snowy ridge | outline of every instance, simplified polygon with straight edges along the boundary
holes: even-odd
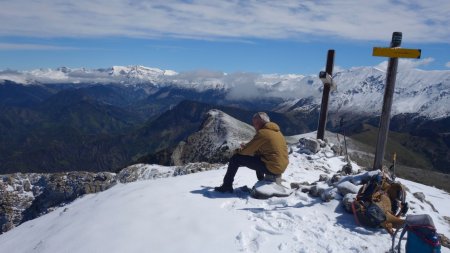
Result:
[[[120,171],[116,178],[117,181],[121,183],[127,183],[145,180],[149,180],[165,178],[191,174],[205,171],[218,169],[222,167],[222,164],[214,164],[208,163],[202,162],[204,163],[192,163],[186,164],[182,166],[163,166],[155,164],[135,164],[127,167]]]
[[[261,200],[250,198],[247,193],[237,189],[235,194],[220,194],[212,191],[212,187],[221,184],[225,169],[202,172],[180,177],[171,177],[125,184],[119,184],[104,192],[88,195],[37,219],[28,222],[0,236],[0,248],[6,252],[184,252],[350,252],[387,252],[390,246],[390,236],[381,229],[367,229],[356,225],[352,215],[345,212],[339,200],[324,202],[298,190],[289,197]],[[329,144],[313,156],[302,153],[297,145],[293,145],[289,166],[283,177],[287,182],[315,182],[324,173],[330,175],[340,170],[345,163],[343,157],[334,156]],[[411,207],[409,213],[427,213],[432,217],[439,233],[449,236],[450,199],[449,194],[440,190],[405,180],[401,180],[408,188],[407,199]],[[235,188],[245,185],[250,187],[257,181],[254,172],[242,167],[236,175]],[[430,203],[422,202],[412,194],[418,192],[423,192]],[[442,248],[442,252],[450,252],[448,248]],[[356,164],[352,164],[354,169],[360,169]],[[303,136],[314,136],[313,132]],[[163,173],[167,168],[160,167]]]
[[[424,71],[416,69],[406,69],[398,71],[395,90],[394,101],[392,109],[392,115],[403,113],[416,113],[433,119],[450,116],[450,110],[447,106],[450,102],[450,71]],[[380,114],[384,91],[386,75],[385,71],[375,68],[355,68],[347,71],[336,73],[334,78],[338,85],[338,91],[331,96],[331,105],[337,111],[346,112],[350,112],[356,109],[374,114]]]
[[[242,143],[248,142],[253,136],[255,132],[253,128],[249,125],[236,119],[221,111],[213,109],[207,112],[203,123],[200,130],[188,137],[186,141],[181,142],[175,149],[172,155],[172,163],[176,165],[180,165],[193,162],[207,161],[212,162],[226,162],[240,145]]]
[[[108,84],[115,83],[128,86],[141,85],[150,85],[154,87],[175,87],[200,91],[210,90],[225,91],[228,99],[234,100],[267,97],[283,98],[286,102],[277,108],[282,112],[296,105],[296,110],[309,111],[320,105],[323,85],[316,75],[308,76],[293,74],[282,75],[278,74],[235,73],[229,74],[221,72],[207,71],[195,71],[179,73],[173,71],[141,66],[115,66],[107,69],[87,69],[83,68],[75,69],[66,68],[50,69],[41,69],[29,71],[14,71],[8,70],[0,71],[0,80],[10,80],[21,84],[58,83],[91,83]],[[397,77],[392,115],[404,113],[412,113],[432,119],[450,117],[450,71],[426,71],[417,69],[403,68],[400,65]],[[346,113],[361,113],[373,115],[380,115],[386,77],[386,73],[380,65],[376,67],[358,67],[340,71],[334,74],[334,79],[337,84],[337,90],[330,95],[330,111]],[[295,105],[300,101],[306,101],[306,103]]]
[[[151,68],[143,66],[113,66],[113,67],[105,69],[70,68],[64,67],[53,69],[39,69],[28,71],[0,71],[0,79],[5,79],[24,84],[53,83],[103,83],[107,84],[112,83],[121,83],[125,85],[144,83],[154,83],[163,82],[165,77],[177,75],[176,71],[168,70],[163,70],[156,68]]]
[[[141,66],[129,66],[125,67],[121,66],[113,66],[109,71],[109,75],[112,77],[119,77],[119,79],[124,78],[127,80],[131,80],[137,82],[152,82],[154,83],[160,81],[162,76],[172,76],[178,74],[171,70],[163,70],[156,68],[152,68]]]

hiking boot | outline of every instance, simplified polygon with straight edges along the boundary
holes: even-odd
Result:
[[[256,170],[256,174],[258,181],[264,180],[265,176],[265,174],[261,172],[257,171]]]
[[[222,185],[220,187],[216,187],[215,186],[214,191],[222,193],[233,193],[233,188],[232,186]]]

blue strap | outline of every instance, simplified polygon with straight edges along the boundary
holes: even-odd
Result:
[[[402,227],[398,228],[392,236],[392,245],[391,252],[394,253],[400,253],[401,251],[401,241],[403,238],[407,230],[406,225],[405,223]],[[395,241],[397,233],[401,230],[402,230],[401,234],[400,235],[399,241],[398,243],[396,248],[395,246]]]

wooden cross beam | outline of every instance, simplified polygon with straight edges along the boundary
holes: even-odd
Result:
[[[324,85],[320,112],[317,133],[317,139],[324,140],[324,136],[327,119],[328,108],[328,104],[329,96],[331,88],[335,87],[335,83],[333,82],[332,78],[334,63],[335,50],[329,49],[327,55],[326,71],[322,71],[319,73],[319,77],[322,81]]]

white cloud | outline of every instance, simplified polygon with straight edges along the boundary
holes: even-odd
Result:
[[[434,59],[430,57],[427,58],[418,60],[414,59],[399,59],[398,67],[399,71],[403,71],[405,70],[418,68],[422,66],[426,66],[432,62],[434,61]],[[387,70],[388,62],[389,61],[384,61],[377,66],[376,67],[383,70]]]
[[[346,70],[346,69],[338,65],[335,65],[333,68],[333,73],[336,73],[341,72]],[[324,68],[323,70],[325,70]]]
[[[448,62],[444,65],[449,68],[450,68],[450,62]]]
[[[256,82],[259,75],[251,73],[232,73],[234,74],[229,74],[224,78],[224,82],[228,88],[230,86],[230,91],[227,96],[231,99],[247,99],[259,97],[263,95],[262,91],[257,87]]]
[[[405,69],[409,69],[418,68],[422,66],[426,66],[430,64],[430,63],[434,61],[434,59],[430,57],[422,59],[419,60],[409,59],[400,59],[399,62],[400,67]]]
[[[153,38],[158,37],[177,37],[201,39],[282,38],[310,39],[318,36],[337,37],[360,40],[388,40],[392,31],[402,31],[409,42],[450,42],[450,19],[448,14],[450,10],[450,2],[446,0],[425,1],[419,0],[397,1],[382,0],[365,2],[344,0],[300,1],[236,1],[202,0],[187,2],[161,0],[157,1],[131,0],[87,0],[69,1],[47,0],[38,1],[20,0],[7,0],[2,2],[0,13],[0,36],[76,37],[91,37],[112,36]]]
[[[50,45],[34,44],[27,44],[7,43],[0,43],[0,50],[75,50],[78,48],[70,47],[54,46]]]

